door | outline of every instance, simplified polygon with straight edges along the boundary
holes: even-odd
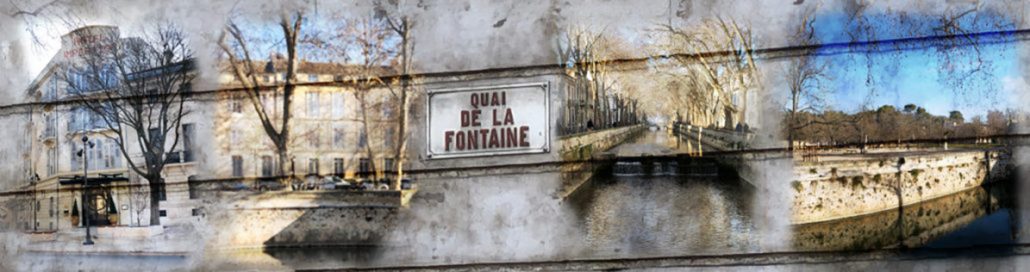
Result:
[[[108,218],[108,211],[110,208],[111,203],[107,203],[109,198],[106,195],[110,193],[105,189],[91,189],[87,195],[87,200],[89,200],[89,207],[84,207],[85,213],[88,217],[90,226],[107,226],[111,224]]]

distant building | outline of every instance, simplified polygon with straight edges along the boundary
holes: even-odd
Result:
[[[62,36],[62,47],[30,85],[26,95],[39,107],[32,107],[29,114],[33,121],[29,133],[32,145],[24,147],[29,155],[29,176],[16,187],[33,193],[22,199],[32,199],[29,212],[17,217],[25,231],[51,231],[72,228],[70,216],[76,208],[82,216],[79,185],[61,185],[59,181],[82,175],[83,159],[89,160],[89,176],[112,175],[127,177],[129,181],[109,184],[97,192],[98,206],[113,204],[120,215],[117,222],[107,222],[107,209],[90,213],[95,219],[91,225],[148,225],[149,209],[140,206],[149,204],[146,182],[130,169],[116,142],[110,136],[114,134],[97,115],[73,101],[66,84],[59,76],[68,62],[79,61],[82,44],[106,40],[135,43],[135,38],[121,38],[117,26],[86,26]],[[164,170],[166,189],[160,202],[162,224],[175,224],[201,215],[193,181],[202,180],[230,180],[253,186],[256,180],[274,175],[276,155],[245,92],[231,89],[239,85],[231,74],[223,72],[218,78],[218,87],[227,91],[194,90],[184,106],[191,112],[182,120],[180,143],[165,156],[168,163]],[[286,173],[313,179],[333,175],[349,179],[374,179],[388,177],[395,166],[394,152],[399,138],[394,125],[401,112],[388,91],[380,89],[369,90],[365,97],[364,115],[355,89],[330,85],[298,86],[293,98],[291,162]],[[299,62],[297,78],[299,84],[349,80],[356,68],[337,64]],[[262,83],[269,85],[281,84],[284,80],[284,62],[273,56],[270,61],[259,64],[266,69],[259,77]],[[282,99],[270,93],[259,98],[265,107],[282,103]],[[126,145],[132,161],[143,161],[138,145],[131,143]],[[82,136],[87,136],[94,145],[80,156]],[[190,62],[180,68],[194,69]],[[366,118],[369,128],[365,134]]]
[[[399,137],[396,126],[400,116],[400,107],[388,90],[371,89],[362,98],[354,88],[316,84],[352,80],[359,71],[354,67],[332,64],[300,61],[297,68],[298,83],[291,107],[292,139],[290,150],[292,161],[286,168],[287,173],[303,177],[332,175],[347,179],[382,178],[394,170],[395,161],[393,157]],[[218,93],[217,97],[218,104],[205,106],[212,109],[212,138],[216,152],[207,154],[211,177],[259,178],[273,176],[277,161],[274,147],[262,128],[254,107],[244,91]],[[272,56],[272,61],[262,64],[266,73],[260,79],[262,84],[274,85],[284,83],[285,60]],[[263,108],[272,109],[269,113],[274,116],[280,115],[282,98],[269,93],[259,97]],[[222,87],[231,88],[240,86],[232,75],[224,73],[218,78]],[[368,131],[364,128],[367,119]]]

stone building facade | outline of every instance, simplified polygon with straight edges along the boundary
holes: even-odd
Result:
[[[149,224],[149,195],[145,180],[132,171],[116,140],[116,135],[97,114],[75,101],[78,97],[70,92],[69,84],[88,81],[67,68],[73,63],[82,60],[83,48],[93,43],[112,41],[124,43],[135,42],[134,38],[121,38],[118,27],[104,26],[86,26],[62,36],[62,47],[32,83],[26,93],[34,105],[28,114],[33,121],[29,123],[27,134],[32,145],[23,147],[28,158],[27,180],[16,180],[21,194],[29,194],[35,203],[30,209],[34,215],[27,230],[41,232],[54,231],[82,226],[84,219],[73,224],[72,215],[77,214],[83,219],[87,213],[94,215],[91,225],[136,226]],[[195,173],[196,158],[194,154],[198,117],[188,116],[182,122],[179,141],[174,150],[167,149],[166,164],[163,174],[168,187],[162,195],[161,222],[165,223],[189,216],[193,207],[179,196],[176,184],[182,184]],[[80,179],[85,171],[90,178],[113,177],[122,179],[104,184],[91,195],[91,212],[83,211],[81,183],[71,184]],[[129,142],[126,146],[130,159],[141,163],[142,155],[137,144]],[[134,132],[125,129],[126,139],[134,139]],[[84,144],[83,137],[89,138]],[[173,143],[165,142],[168,147]]]
[[[82,222],[72,223],[71,214],[83,216],[80,185],[68,185],[68,180],[82,177],[84,160],[88,161],[88,177],[122,177],[128,180],[108,183],[97,194],[95,207],[114,206],[116,212],[104,207],[93,216],[108,219],[107,213],[118,213],[117,221],[96,220],[92,225],[129,226],[147,226],[149,216],[147,182],[129,168],[128,158],[140,163],[143,159],[139,147],[134,142],[127,145],[129,157],[123,156],[111,130],[94,113],[79,105],[67,91],[67,80],[59,77],[65,63],[76,60],[79,43],[90,42],[105,37],[131,43],[133,38],[122,38],[116,26],[88,26],[72,31],[63,37],[62,47],[25,93],[31,100],[30,110],[22,115],[30,118],[25,136],[31,144],[20,148],[26,157],[24,178],[6,181],[6,191],[21,196],[17,202],[31,203],[11,208],[18,210],[15,227],[29,232],[51,232],[81,227]],[[395,165],[397,141],[401,138],[395,128],[400,112],[394,94],[387,87],[364,90],[323,83],[348,80],[355,68],[337,64],[303,62],[298,66],[297,81],[299,85],[293,97],[291,127],[293,131],[290,152],[292,160],[287,172],[311,182],[334,176],[350,180],[377,180],[390,177]],[[229,72],[220,72],[213,90],[193,89],[184,106],[189,113],[183,118],[178,145],[166,155],[166,166],[163,172],[166,185],[160,204],[162,225],[188,222],[203,214],[202,203],[196,196],[197,182],[228,181],[247,186],[261,187],[260,179],[274,175],[275,152],[256,115],[254,107]],[[259,76],[263,85],[276,86],[284,81],[284,64],[273,55],[270,60],[262,63],[266,73]],[[283,100],[270,92],[261,96],[260,104],[272,108]],[[93,147],[83,150],[82,136],[87,136]],[[192,73],[200,72],[191,65]]]

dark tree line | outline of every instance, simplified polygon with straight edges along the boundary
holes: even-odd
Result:
[[[967,120],[960,111],[951,111],[947,116],[933,115],[921,107],[909,103],[900,109],[890,105],[885,105],[878,108],[852,113],[831,110],[819,113],[801,112],[796,114],[797,121],[810,125],[792,131],[797,141],[812,144],[826,145],[871,142],[882,142],[914,140],[985,137],[1010,133],[1015,125],[1023,118],[1014,111],[989,111],[985,117],[975,116]],[[792,134],[786,128],[783,134]]]

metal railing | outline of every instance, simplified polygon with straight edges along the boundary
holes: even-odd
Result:
[[[192,150],[181,150],[179,151],[175,151],[167,153],[166,156],[165,163],[183,163],[196,161],[195,160]]]

